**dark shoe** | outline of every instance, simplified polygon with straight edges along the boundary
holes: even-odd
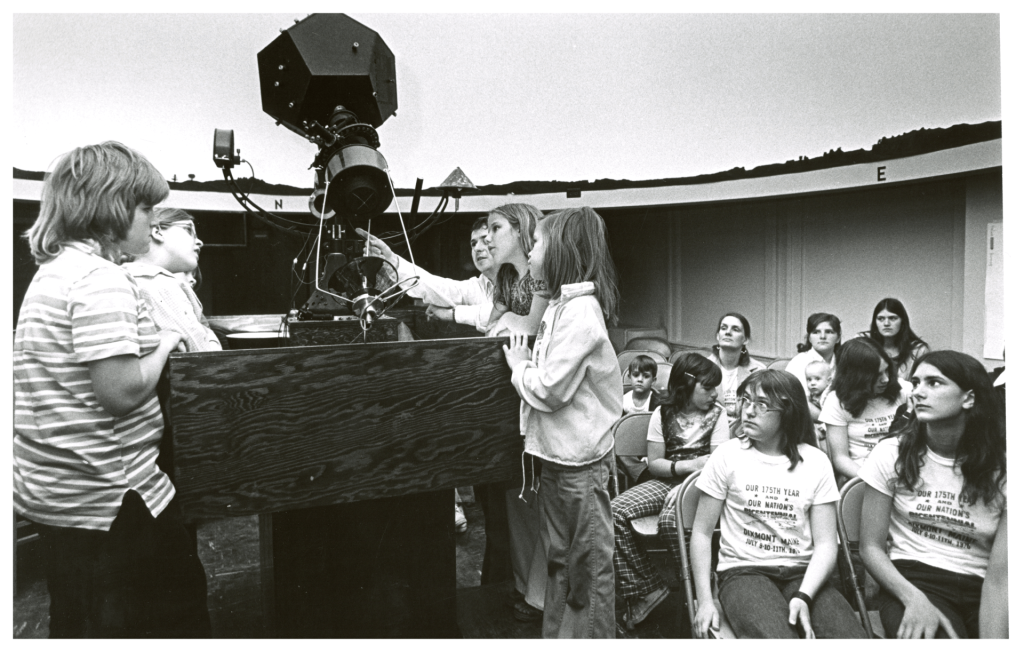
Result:
[[[535,608],[528,604],[523,600],[515,604],[513,608],[515,619],[521,622],[537,622],[543,618],[543,611]]]
[[[506,597],[505,601],[508,606],[514,608],[516,604],[525,600],[525,596],[523,594],[513,587],[509,592]]]

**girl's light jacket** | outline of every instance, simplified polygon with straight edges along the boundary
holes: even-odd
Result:
[[[519,363],[513,370],[512,381],[522,399],[520,411],[520,429],[525,438],[525,451],[545,460],[569,466],[583,466],[602,459],[614,446],[610,428],[621,415],[622,380],[615,352],[610,342],[601,308],[595,296],[593,282],[562,285],[560,297],[549,304],[543,316],[534,347],[532,360]]]

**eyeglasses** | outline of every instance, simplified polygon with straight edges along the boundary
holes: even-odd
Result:
[[[165,228],[180,227],[192,236],[193,240],[197,239],[197,234],[193,222],[189,221],[175,221],[177,222],[163,223],[158,224],[158,227],[162,229]]]
[[[760,399],[756,399],[746,396],[740,398],[740,412],[746,412],[747,406],[752,407],[755,415],[759,417],[764,416],[766,413],[774,411],[782,411],[782,408],[778,408],[772,407]]]

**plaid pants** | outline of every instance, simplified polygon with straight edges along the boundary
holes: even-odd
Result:
[[[656,479],[634,487],[616,497],[611,504],[615,537],[614,563],[617,594],[628,600],[644,596],[666,585],[654,567],[647,554],[639,545],[629,525],[629,521],[640,517],[658,514],[658,536],[672,553],[677,574],[682,565],[676,525],[674,502],[666,500],[670,491],[678,486]]]

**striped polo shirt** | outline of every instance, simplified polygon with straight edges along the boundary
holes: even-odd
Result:
[[[14,356],[15,428],[13,452],[15,509],[31,520],[53,526],[108,531],[118,512],[124,495],[131,488],[139,493],[154,516],[161,514],[174,495],[174,487],[156,463],[164,423],[155,390],[149,399],[125,417],[114,417],[100,405],[93,389],[87,363],[120,355],[144,356],[157,348],[160,337],[134,280],[124,269],[96,254],[90,245],[76,242],[38,269],[23,300],[15,336]]]

